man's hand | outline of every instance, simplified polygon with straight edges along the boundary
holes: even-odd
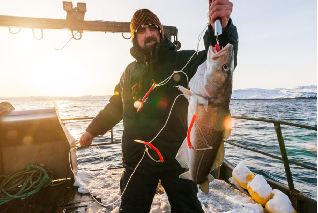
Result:
[[[81,146],[88,146],[92,144],[92,139],[93,141],[94,136],[92,136],[89,132],[85,132],[81,137],[79,141],[79,142]]]
[[[215,29],[214,23],[216,19],[220,19],[221,23],[223,29],[227,26],[230,16],[232,12],[233,4],[228,0],[209,0],[209,19],[211,22],[213,29]]]

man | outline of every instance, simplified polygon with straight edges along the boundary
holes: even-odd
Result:
[[[181,97],[175,101],[175,99],[180,93],[175,86],[180,85],[187,87],[187,77],[182,74],[163,85],[152,90],[149,94],[144,104],[139,109],[141,101],[152,85],[163,81],[175,71],[181,70],[187,63],[195,51],[175,51],[175,46],[164,35],[163,27],[157,16],[149,10],[142,9],[135,12],[130,24],[133,46],[130,51],[132,56],[137,60],[128,65],[115,89],[115,94],[110,98],[109,102],[93,120],[80,139],[81,146],[89,146],[95,136],[104,134],[123,119],[124,131],[122,138],[122,149],[124,172],[121,179],[120,186],[122,193],[120,212],[139,213],[149,212],[159,179],[167,194],[172,212],[203,212],[201,205],[197,197],[198,187],[191,181],[179,178],[179,175],[185,171],[174,158],[186,135],[187,129],[187,112],[188,104],[186,99]],[[215,0],[209,4],[209,18],[213,23],[217,18],[221,19],[223,34],[219,36],[220,46],[224,46],[228,43],[234,44],[235,58],[235,66],[238,43],[238,35],[230,17],[233,4],[227,0]],[[183,70],[190,79],[196,71],[198,66],[206,60],[206,51],[204,50],[193,56],[189,63]],[[152,143],[162,154],[164,161],[160,163],[157,153],[149,148],[149,155],[145,154],[145,145],[136,142],[133,140],[150,141],[155,138]],[[213,27],[209,26],[204,38],[206,49],[211,45],[215,46],[216,42]],[[171,114],[167,123],[166,122],[171,109]],[[156,134],[165,126],[158,136]],[[131,175],[137,166],[135,173]]]

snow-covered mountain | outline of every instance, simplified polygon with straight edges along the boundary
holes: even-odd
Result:
[[[311,86],[302,86],[291,89],[280,88],[274,89],[259,89],[255,88],[249,89],[244,89],[234,90],[232,94],[232,99],[285,99],[306,98],[317,98],[317,88],[316,84]]]
[[[247,89],[233,90],[232,99],[285,99],[308,98],[317,98],[317,86],[313,85],[314,86],[303,86],[292,89],[281,88],[273,89],[267,89],[251,88]],[[0,97],[0,102],[4,100],[43,100],[84,100],[95,100],[93,101],[100,100],[108,100],[112,95],[97,96],[93,96],[89,95],[88,96],[74,97],[58,97],[46,96],[42,96],[10,97]]]

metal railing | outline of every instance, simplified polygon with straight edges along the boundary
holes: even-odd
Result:
[[[68,121],[85,120],[91,120],[95,118],[93,117],[80,117],[78,118],[71,118],[61,119],[62,122]],[[111,135],[111,140],[110,144],[113,144],[117,142],[114,142],[113,137],[113,127],[110,131]]]
[[[244,149],[263,154],[270,157],[281,160],[283,161],[287,180],[289,189],[290,191],[294,191],[295,190],[292,176],[290,168],[289,163],[292,163],[301,167],[317,171],[317,167],[314,167],[303,164],[295,161],[289,160],[287,154],[285,145],[281,129],[281,125],[285,125],[303,128],[317,131],[317,127],[308,126],[304,125],[297,124],[281,121],[272,120],[264,119],[259,119],[244,117],[236,116],[232,116],[232,118],[237,119],[249,120],[265,122],[274,124],[274,126],[277,136],[282,157],[280,157],[273,155],[260,151],[243,146],[227,141],[224,141],[230,144]]]
[[[274,124],[274,126],[277,136],[281,153],[281,157],[277,156],[267,153],[254,149],[250,148],[225,140],[225,142],[234,146],[262,154],[279,160],[283,161],[286,175],[289,189],[291,192],[295,190],[292,175],[289,164],[290,163],[300,166],[304,168],[312,170],[317,171],[317,167],[308,166],[308,165],[291,160],[288,160],[288,158],[284,141],[282,134],[281,127],[281,125],[285,125],[303,128],[317,131],[317,127],[315,127],[303,125],[292,123],[281,121],[272,120],[264,119],[259,119],[244,117],[236,116],[232,116],[233,119],[251,120],[265,122]],[[63,122],[66,121],[83,120],[92,119],[95,117],[84,117],[80,118],[77,118],[61,119]],[[113,129],[111,129],[111,142],[106,144],[111,144],[115,143],[113,140]],[[101,145],[103,144],[98,144]]]

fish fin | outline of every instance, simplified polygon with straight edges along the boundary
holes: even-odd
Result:
[[[232,123],[231,115],[229,115],[231,114],[227,115],[224,121],[224,130],[223,137],[224,139],[228,139],[231,133]]]
[[[207,195],[209,192],[209,182],[207,179],[204,183],[200,184],[200,185],[199,187],[201,191]]]
[[[177,153],[175,158],[179,163],[181,166],[182,167],[188,169],[188,151],[187,138],[185,138],[182,144]]]
[[[188,170],[187,172],[185,172],[179,175],[179,178],[190,180],[192,180],[190,174]]]
[[[215,158],[210,171],[211,172],[215,169],[217,168],[223,163],[225,151],[224,146],[224,142],[223,139],[219,147]]]
[[[204,107],[205,111],[208,112],[208,101],[207,99],[203,105],[204,105]]]
[[[191,96],[191,91],[182,86],[177,86],[178,89],[183,93],[185,97],[189,100]]]
[[[231,129],[225,129],[223,136],[224,139],[228,139],[231,133]]]
[[[215,179],[210,173],[207,177],[208,181],[211,182]]]

